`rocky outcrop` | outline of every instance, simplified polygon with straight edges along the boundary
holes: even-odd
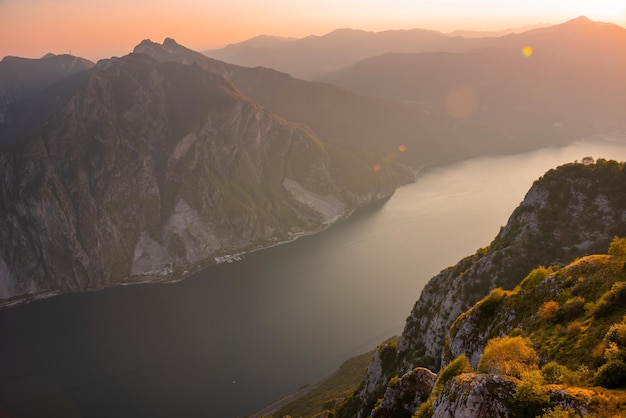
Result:
[[[408,418],[412,417],[421,404],[427,400],[435,384],[437,376],[429,370],[424,368],[418,368],[406,373],[402,378],[391,382],[386,390],[381,404],[372,410],[371,418],[399,418],[404,417]]]
[[[517,416],[507,408],[507,401],[515,393],[516,383],[509,377],[468,373],[457,376],[445,385],[443,391],[433,404],[433,418],[462,418],[495,417],[505,418]]]
[[[528,416],[528,411],[521,412],[515,403],[516,393],[521,382],[517,379],[507,376],[488,374],[466,373],[455,377],[448,382],[434,402],[432,408],[432,418],[453,418],[508,417]],[[580,416],[584,416],[595,413],[594,404],[596,408],[598,401],[593,399],[596,394],[591,390],[576,388],[564,388],[554,385],[545,388],[545,407],[559,407],[565,410],[570,411]]]
[[[533,269],[542,265],[564,265],[581,256],[605,251],[614,235],[626,235],[626,173],[622,164],[612,161],[599,160],[596,164],[588,165],[573,163],[551,170],[535,182],[520,205],[514,212],[489,247],[482,249],[432,278],[423,290],[408,319],[398,344],[395,366],[385,374],[366,374],[364,386],[372,391],[361,390],[358,394],[361,404],[360,414],[367,417],[369,405],[383,394],[384,383],[374,378],[386,379],[420,366],[436,371],[440,370],[448,330],[456,319],[496,287],[512,289]],[[445,362],[464,350],[475,365],[482,346],[477,343],[476,349],[467,351],[462,338],[457,343],[452,339]]]
[[[390,196],[396,186],[389,176],[374,174],[369,165],[339,146],[328,147],[305,128],[286,122],[241,94],[228,80],[206,68],[174,62],[160,63],[143,54],[134,54],[97,65],[74,90],[66,102],[58,104],[52,116],[35,135],[0,149],[0,243],[0,299],[4,304],[57,292],[94,290],[124,282],[155,280],[179,280],[225,256],[274,244],[320,230],[350,214],[356,208]],[[346,171],[362,180],[356,189],[346,176]]]
[[[541,265],[564,265],[581,256],[605,251],[613,237],[626,231],[626,174],[617,162],[600,162],[594,165],[570,164],[550,171],[534,183],[524,199],[489,247],[481,250],[431,279],[412,311],[398,345],[399,363],[407,367],[426,365],[435,369],[439,369],[444,339],[453,321],[495,287],[512,289],[534,268]]]

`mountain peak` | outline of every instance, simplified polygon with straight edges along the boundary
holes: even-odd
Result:
[[[166,38],[165,38],[163,42],[163,46],[168,48],[172,48],[180,46],[174,39],[168,37]]]
[[[585,16],[582,15],[578,17],[570,20],[571,21],[565,22],[567,23],[571,23],[575,22],[582,23],[594,23],[594,22]]]

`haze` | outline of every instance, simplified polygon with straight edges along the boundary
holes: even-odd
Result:
[[[556,24],[583,15],[591,19],[626,26],[626,4],[613,0],[580,1],[564,0],[534,0],[516,1],[486,0],[468,2],[463,0],[392,0],[385,2],[369,0],[305,0],[296,2],[284,0],[267,0],[263,2],[248,0],[213,1],[189,0],[184,1],[162,0],[113,0],[106,2],[74,0],[0,0],[0,58],[9,55],[37,58],[49,53],[69,53],[93,60],[128,54],[139,41],[148,38],[160,41],[166,37],[172,37],[184,45],[197,50],[217,48],[261,34],[289,37],[299,37],[324,34],[338,28],[353,28],[373,31],[418,28],[431,29],[447,32],[459,29],[480,30],[500,30],[538,24]]]

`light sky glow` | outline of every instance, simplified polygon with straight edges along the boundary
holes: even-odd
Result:
[[[127,54],[142,40],[147,38],[160,42],[166,37],[172,37],[182,44],[197,50],[217,48],[262,34],[291,37],[303,37],[309,35],[322,35],[338,28],[350,28],[377,31],[392,29],[424,28],[447,32],[459,29],[484,30],[498,30],[538,24],[557,24],[584,15],[593,20],[614,23],[626,28],[626,2],[614,0],[476,0],[391,0],[384,2],[372,0],[267,0],[263,1],[251,0],[110,0],[106,2],[87,0],[0,0],[0,57],[11,55],[36,58],[48,53],[69,53],[94,60]]]

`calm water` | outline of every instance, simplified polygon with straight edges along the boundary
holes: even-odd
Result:
[[[248,255],[244,261],[214,267],[180,283],[120,287],[96,293],[63,296],[0,312],[0,406],[0,415],[10,410],[18,416],[131,416],[232,417],[248,415],[305,384],[315,382],[329,374],[346,358],[373,348],[385,338],[399,333],[424,284],[436,273],[483,246],[488,245],[534,181],[548,169],[589,155],[626,161],[626,138],[607,142],[578,144],[521,155],[476,159],[422,172],[417,183],[400,189],[385,205],[361,214],[321,234]]]

